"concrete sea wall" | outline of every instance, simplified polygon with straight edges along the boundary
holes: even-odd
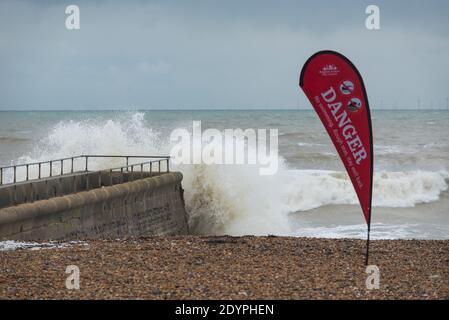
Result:
[[[31,240],[78,240],[98,238],[104,238],[108,239],[148,235],[172,235],[188,233],[187,217],[184,206],[182,183],[182,174],[178,172],[170,172],[153,176],[141,177],[137,180],[130,181],[128,172],[121,177],[116,175],[112,178],[125,182],[114,185],[109,184],[105,186],[99,182],[98,176],[92,178],[91,173],[86,173],[78,178],[79,183],[71,184],[60,178],[45,183],[47,186],[24,184],[18,188],[23,190],[19,193],[16,186],[14,199],[11,198],[12,190],[3,191],[3,206],[15,201],[16,205],[0,208],[0,239],[33,241]],[[26,197],[32,197],[37,195],[48,199],[25,203]],[[90,176],[92,190],[71,192],[83,189]],[[102,180],[111,182],[111,177],[105,175]]]

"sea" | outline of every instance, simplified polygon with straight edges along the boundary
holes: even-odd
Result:
[[[317,116],[312,110],[163,110],[89,111],[0,111],[0,166],[69,157],[83,154],[144,155],[169,155],[174,143],[169,139],[175,129],[184,129],[191,132],[194,121],[201,121],[202,129],[277,129],[279,162],[276,175],[261,175],[257,164],[172,164],[171,169],[180,171],[184,174],[183,185],[191,232],[204,235],[274,235],[304,237],[345,238],[365,238],[367,228],[353,188],[335,149]],[[374,177],[371,239],[449,239],[449,110],[372,110],[374,141]],[[118,164],[110,159],[95,159],[94,167],[103,168]]]

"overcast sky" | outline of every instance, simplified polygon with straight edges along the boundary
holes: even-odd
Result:
[[[340,51],[354,62],[364,77],[372,108],[417,107],[419,98],[422,108],[446,107],[446,98],[449,94],[449,0],[408,1],[298,1],[225,0],[217,1],[109,1],[93,0],[49,1],[1,0],[0,5],[0,110],[39,109],[63,109],[170,108],[300,108],[308,108],[308,103],[298,86],[299,72],[305,60],[317,50],[328,49]],[[365,7],[370,4],[377,4],[381,11],[381,31],[370,31],[365,28]],[[81,30],[70,31],[65,28],[65,7],[71,4],[79,5],[81,13]]]

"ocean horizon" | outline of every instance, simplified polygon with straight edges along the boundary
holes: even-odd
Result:
[[[170,133],[177,128],[192,130],[192,121],[201,121],[203,129],[214,128],[219,130],[256,128],[277,129],[279,136],[279,170],[274,176],[259,176],[255,165],[174,165],[171,169],[183,172],[187,208],[190,218],[191,229],[197,234],[218,235],[272,235],[345,238],[365,238],[366,228],[354,190],[330,140],[313,110],[156,110],[138,111],[134,110],[18,111],[2,111],[0,118],[0,164],[6,165],[55,159],[83,154],[170,154]],[[374,177],[372,239],[449,239],[449,216],[446,210],[449,204],[449,137],[445,134],[449,128],[449,112],[439,110],[374,110],[372,114],[374,135]],[[106,160],[99,160],[95,165],[101,168],[111,164]]]

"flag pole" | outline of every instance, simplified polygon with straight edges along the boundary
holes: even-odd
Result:
[[[370,203],[369,212],[367,227],[367,235],[366,250],[365,265],[368,266],[369,258],[369,250],[370,238],[371,220],[371,205]],[[372,181],[372,178],[371,179]]]
[[[368,266],[369,258],[369,252],[370,236],[370,225],[368,225],[367,235],[366,250],[366,254],[365,265]]]

